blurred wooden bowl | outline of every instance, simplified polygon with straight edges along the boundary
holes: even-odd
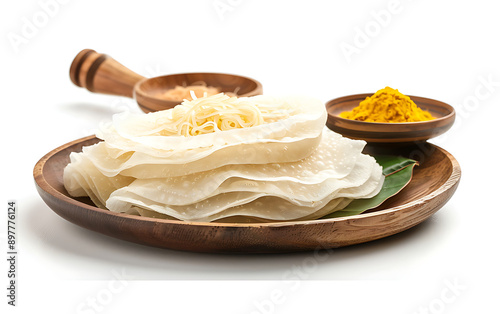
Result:
[[[365,140],[369,143],[380,144],[388,144],[399,145],[425,141],[431,138],[441,135],[451,128],[455,119],[455,111],[453,107],[443,102],[427,98],[415,96],[409,96],[421,109],[429,111],[436,119],[428,121],[419,122],[393,123],[366,122],[341,118],[340,113],[351,110],[367,97],[372,96],[372,93],[345,96],[331,100],[326,103],[326,107],[328,114],[327,126],[332,130],[349,138]]]
[[[262,84],[256,80],[248,77],[232,74],[203,72],[174,74],[150,78],[146,78],[132,71],[107,55],[99,53],[90,49],[83,49],[74,59],[70,68],[70,79],[75,85],[85,88],[91,92],[123,96],[136,99],[141,109],[145,112],[150,112],[169,109],[182,102],[182,99],[175,101],[162,98],[162,94],[173,88],[203,82],[210,86],[219,88],[223,92],[232,92],[241,97],[259,95],[263,93]]]
[[[152,112],[172,108],[183,101],[164,100],[161,95],[168,90],[180,86],[192,85],[203,81],[207,86],[211,86],[219,88],[221,92],[228,92],[235,93],[240,97],[262,95],[262,85],[256,80],[246,77],[237,75],[220,73],[201,73],[186,73],[166,75],[143,80],[136,84],[134,88],[134,97],[141,108],[145,112]]]

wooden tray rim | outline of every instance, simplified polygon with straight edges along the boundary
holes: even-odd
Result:
[[[113,212],[83,203],[63,194],[52,187],[45,179],[43,175],[43,168],[49,159],[58,153],[72,146],[88,141],[97,139],[95,135],[91,135],[64,144],[52,150],[43,156],[36,164],[33,170],[34,177],[36,185],[47,193],[57,198],[63,202],[90,210],[100,212],[109,215],[119,217],[123,219],[140,220],[166,224],[190,225],[191,226],[249,228],[276,227],[287,227],[295,225],[303,225],[331,223],[337,221],[356,220],[369,217],[380,216],[406,209],[421,203],[425,203],[455,186],[461,178],[461,170],[457,160],[448,152],[437,145],[432,145],[437,149],[441,150],[445,154],[452,164],[452,172],[447,180],[438,188],[434,191],[416,200],[394,207],[373,212],[350,216],[324,219],[300,221],[264,223],[235,223],[213,222],[194,222],[146,217]]]

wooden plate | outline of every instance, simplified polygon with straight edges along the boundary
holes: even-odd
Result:
[[[69,221],[83,227],[106,235],[133,242],[163,248],[202,252],[237,252],[260,253],[287,252],[333,248],[366,242],[392,235],[412,227],[427,219],[447,202],[456,190],[461,174],[459,165],[452,155],[441,148],[430,144],[420,153],[421,165],[416,167],[411,183],[398,194],[371,212],[349,217],[299,222],[243,224],[225,223],[210,223],[188,222],[141,217],[111,212],[93,206],[88,198],[73,198],[68,195],[63,186],[63,170],[68,163],[70,152],[80,152],[82,147],[99,142],[93,135],[66,144],[53,150],[40,159],[33,170],[38,192],[47,205],[60,216]]]

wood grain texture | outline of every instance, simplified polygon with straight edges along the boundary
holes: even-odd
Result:
[[[195,83],[204,82],[209,86],[217,87],[223,92],[236,92],[239,97],[261,95],[263,91],[262,84],[256,80],[244,76],[222,73],[184,73],[161,76],[148,79],[132,71],[110,57],[90,49],[83,49],[74,59],[70,67],[70,79],[75,85],[85,88],[91,92],[109,94],[134,98],[145,113],[169,109],[182,102],[182,100],[176,101],[163,99],[161,95],[168,90],[180,86],[191,85]]]
[[[146,78],[130,70],[112,58],[104,54],[97,53],[96,51],[89,49],[84,49],[76,56],[71,65],[70,70],[70,79],[77,86],[85,88],[91,92],[115,95],[129,97],[133,97],[133,91],[136,83]]]
[[[69,221],[83,227],[106,235],[133,242],[163,248],[202,252],[261,253],[287,252],[333,248],[366,242],[389,236],[415,226],[429,217],[443,206],[450,198],[457,188],[461,174],[459,165],[452,155],[441,148],[430,144],[425,149],[416,147],[406,152],[415,154],[415,150],[421,150],[421,165],[415,168],[413,179],[405,189],[376,209],[362,215],[321,220],[297,222],[244,224],[226,223],[199,223],[149,218],[116,213],[94,207],[88,198],[71,198],[64,189],[62,178],[63,169],[69,163],[69,153],[81,150],[82,146],[90,145],[99,141],[93,135],[66,144],[50,152],[39,160],[34,169],[34,176],[38,192],[47,205],[60,216]]]
[[[397,123],[380,123],[368,122],[346,119],[339,116],[343,111],[350,111],[366,98],[374,94],[360,94],[345,96],[331,100],[326,103],[328,114],[327,126],[332,130],[345,136],[354,139],[361,139],[371,143],[379,143],[410,144],[414,142],[422,142],[442,134],[452,127],[455,119],[455,112],[453,107],[443,102],[427,98],[415,96],[409,96],[421,109],[428,110],[436,119],[428,121],[419,122]]]

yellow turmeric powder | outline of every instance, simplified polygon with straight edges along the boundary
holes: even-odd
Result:
[[[378,91],[373,95],[360,102],[360,104],[351,111],[341,112],[340,117],[348,119],[369,122],[397,123],[408,122],[414,122],[425,121],[434,119],[430,113],[421,109],[407,96],[401,93],[396,89],[387,87]]]

